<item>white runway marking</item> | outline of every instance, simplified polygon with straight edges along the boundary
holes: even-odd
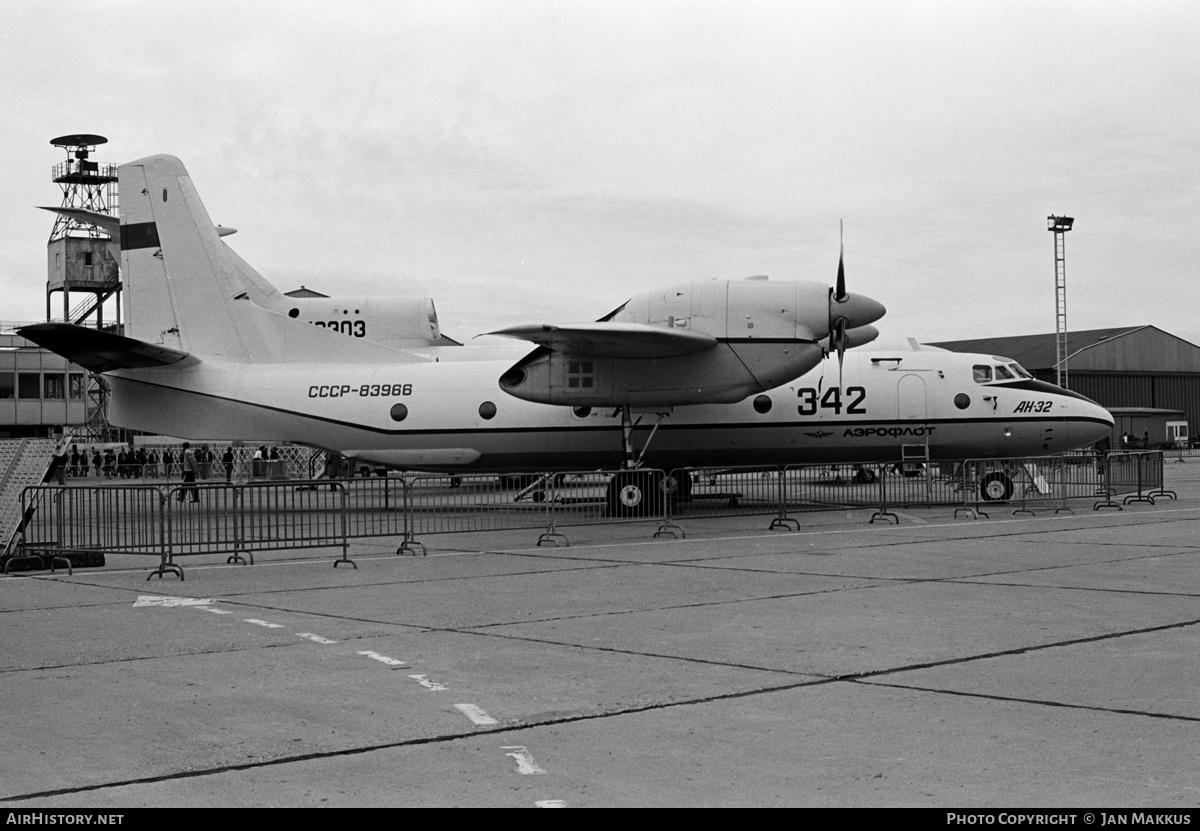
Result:
[[[390,666],[404,666],[407,664],[403,661],[386,656],[373,651],[359,651],[358,654],[369,657],[373,659],[381,662]]]
[[[276,624],[257,619],[245,619],[245,622],[261,626],[267,628],[283,628],[283,624]]]
[[[316,643],[323,644],[333,644],[338,641],[325,638],[321,636],[311,633],[297,633],[297,636],[308,639]]]
[[[197,606],[193,608],[221,615],[232,614],[231,611],[209,606]]]
[[[475,725],[487,725],[498,724],[497,720],[493,718],[474,704],[464,703],[466,704],[455,704],[455,708],[459,710],[471,720]]]
[[[517,773],[522,775],[545,774],[545,771],[535,764],[532,759],[532,756],[525,746],[505,746],[501,749],[512,751],[504,755],[511,757],[517,762],[518,768]]]
[[[139,596],[137,600],[133,605],[133,608],[155,606],[167,607],[186,606],[203,606],[212,603],[212,599],[204,599],[183,597],[163,596]]]
[[[535,807],[540,808],[566,808],[564,800],[540,800],[535,802]]]
[[[415,680],[421,685],[433,691],[444,691],[448,689],[446,686],[438,682],[430,680],[426,675],[414,674],[416,675],[409,675],[410,678]]]

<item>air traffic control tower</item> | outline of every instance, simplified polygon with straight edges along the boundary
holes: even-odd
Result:
[[[62,321],[104,328],[104,302],[115,295],[115,323],[119,328],[121,313],[121,281],[119,271],[119,243],[101,228],[86,219],[87,213],[117,216],[117,165],[99,165],[89,157],[96,147],[107,142],[106,137],[89,134],[73,134],[52,139],[51,144],[66,151],[68,159],[52,168],[53,181],[60,186],[64,197],[60,207],[74,209],[77,213],[73,216],[57,215],[48,243],[48,270],[46,302],[47,320],[56,319],[52,312],[52,295],[62,291]],[[72,307],[71,292],[86,294],[83,300]]]

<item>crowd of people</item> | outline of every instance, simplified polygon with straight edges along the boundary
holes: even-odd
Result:
[[[75,478],[93,477],[103,479],[164,479],[183,478],[185,473],[193,473],[195,480],[223,479],[231,483],[235,474],[238,456],[231,445],[219,453],[206,444],[195,447],[186,442],[180,447],[165,447],[160,451],[153,447],[125,447],[81,448],[73,444],[66,460],[66,475]],[[248,470],[243,475],[252,478],[282,478],[287,475],[277,447],[260,446],[253,453]]]

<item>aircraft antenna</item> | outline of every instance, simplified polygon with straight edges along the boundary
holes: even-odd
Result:
[[[1050,215],[1048,219],[1048,230],[1054,234],[1056,294],[1056,384],[1064,389],[1068,387],[1067,313],[1065,262],[1065,233],[1071,230],[1073,225],[1073,217]]]

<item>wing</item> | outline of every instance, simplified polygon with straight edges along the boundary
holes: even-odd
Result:
[[[577,355],[589,355],[626,358],[666,358],[701,352],[715,347],[719,341],[713,336],[686,330],[662,328],[650,325],[600,322],[562,326],[532,324],[520,325],[485,333],[529,341],[556,352]]]
[[[89,370],[100,373],[121,368],[147,368],[173,365],[189,357],[189,353],[98,330],[66,323],[40,323],[16,329],[19,335]]]

